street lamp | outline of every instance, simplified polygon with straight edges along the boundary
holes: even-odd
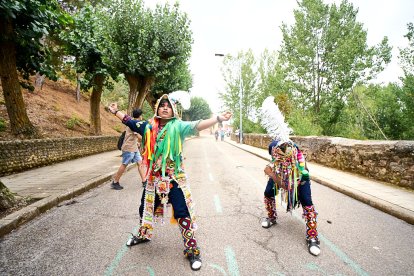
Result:
[[[240,119],[239,136],[239,140],[240,144],[243,144],[242,124],[242,100],[243,94],[242,75],[242,71],[241,64],[240,60],[238,60],[239,78],[239,83],[240,85],[239,90],[240,94],[239,99]],[[224,54],[216,53],[215,52],[215,56],[222,57],[226,56]]]

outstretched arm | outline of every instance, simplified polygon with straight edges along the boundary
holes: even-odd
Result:
[[[123,112],[119,111],[118,110],[117,103],[111,103],[108,107],[109,111],[112,113],[122,121],[125,115]]]
[[[197,126],[197,130],[200,131],[208,128],[219,122],[228,121],[231,117],[232,115],[233,114],[227,111],[227,112],[222,113],[222,114],[212,118],[200,121]]]
[[[146,123],[145,121],[132,119],[130,116],[126,116],[123,112],[119,111],[116,103],[112,103],[108,106],[108,110],[121,120],[123,124],[124,124],[129,127],[132,131],[137,133],[142,136],[144,132]]]

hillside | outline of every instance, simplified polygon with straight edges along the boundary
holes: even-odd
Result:
[[[89,98],[83,94],[80,103],[76,101],[75,85],[66,80],[61,80],[54,82],[47,79],[41,89],[37,89],[33,92],[22,89],[28,115],[33,125],[37,127],[44,138],[69,137],[80,137],[89,135]],[[117,135],[124,128],[119,120],[105,110],[103,105],[101,105],[101,123],[102,135]],[[7,112],[1,87],[0,88],[0,119],[6,122],[6,129],[0,131],[0,140],[11,140],[16,138],[11,135]]]

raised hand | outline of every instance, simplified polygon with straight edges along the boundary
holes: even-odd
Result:
[[[117,103],[111,103],[108,107],[109,111],[114,114],[118,111]]]
[[[221,121],[227,121],[232,117],[232,113],[228,111],[225,112],[220,115],[219,114],[220,120]]]

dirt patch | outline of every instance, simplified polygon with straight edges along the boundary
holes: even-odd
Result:
[[[54,82],[46,79],[42,89],[37,89],[33,92],[23,89],[22,92],[26,106],[28,116],[33,124],[39,131],[44,138],[71,137],[75,137],[90,136],[89,129],[90,124],[89,113],[90,108],[88,95],[82,94],[81,100],[77,103],[75,90],[76,85],[66,80],[61,80]],[[103,105],[101,105],[101,123],[102,135],[108,136],[113,135],[118,135],[124,128],[121,122],[111,114],[105,110]],[[8,115],[4,100],[2,88],[0,86],[0,119],[6,122],[6,128],[0,132],[0,140],[12,140],[16,138],[11,134]]]

